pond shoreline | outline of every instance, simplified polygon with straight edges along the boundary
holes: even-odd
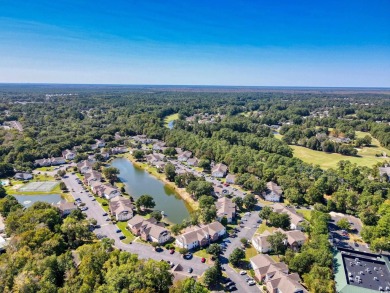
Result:
[[[165,177],[165,175],[158,173],[157,176],[154,172],[150,172],[148,167],[145,167],[145,163],[142,163],[135,160],[133,156],[129,154],[125,154],[123,157],[127,159],[134,165],[138,168],[139,168],[147,172],[154,177],[160,181],[161,181],[167,186],[175,192],[182,200],[186,202],[191,209],[190,213],[198,209],[200,205],[196,201],[192,199],[191,195],[187,192],[186,192],[184,188],[178,188],[174,182],[172,182],[168,181]]]

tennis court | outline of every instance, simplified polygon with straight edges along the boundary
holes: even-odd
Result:
[[[38,192],[36,191],[43,192],[48,192],[52,190],[58,183],[59,182],[51,181],[45,181],[43,182],[31,182],[26,184],[18,189],[19,192]]]

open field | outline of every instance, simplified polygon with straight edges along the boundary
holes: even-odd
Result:
[[[379,162],[383,162],[390,159],[389,158],[377,157],[374,155],[384,153],[390,154],[390,150],[380,146],[379,141],[372,137],[372,145],[369,147],[365,147],[358,150],[358,156],[354,157],[350,156],[345,156],[340,154],[334,153],[327,153],[319,151],[315,151],[301,146],[290,145],[294,152],[294,156],[300,159],[305,162],[320,165],[320,167],[324,169],[335,168],[337,167],[337,163],[342,160],[348,160],[355,163],[359,166],[365,166],[370,167],[374,165]],[[364,132],[356,131],[357,137],[363,137],[370,134]]]
[[[179,118],[179,114],[177,113],[170,115],[166,117],[165,117],[164,121],[164,125],[167,129],[168,127],[168,123],[172,121],[177,120]]]

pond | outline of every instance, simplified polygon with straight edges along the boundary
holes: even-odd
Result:
[[[169,222],[176,223],[180,223],[190,215],[190,209],[177,193],[162,182],[144,170],[134,166],[132,162],[124,158],[116,158],[111,162],[111,166],[118,168],[121,171],[118,177],[124,184],[126,190],[135,200],[145,193],[153,197],[156,204],[155,209],[160,211],[164,211]]]
[[[57,203],[62,200],[63,200],[60,194],[44,194],[40,195],[14,195],[14,196],[19,202],[21,204],[27,208],[31,206],[34,203],[38,201],[45,202],[52,204],[53,203]]]
[[[173,129],[175,120],[171,120],[173,121],[168,122],[168,127],[169,129]]]

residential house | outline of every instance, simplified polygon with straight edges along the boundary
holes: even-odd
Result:
[[[106,144],[104,140],[102,139],[95,139],[96,144],[98,147],[99,148],[105,147]]]
[[[178,161],[183,162],[187,161],[190,157],[191,159],[192,154],[193,153],[189,151],[185,151],[183,152],[179,155],[178,155],[177,159],[178,157]]]
[[[194,157],[195,158],[190,158],[187,160],[187,164],[190,166],[192,166],[197,167],[199,163],[199,160],[198,159]]]
[[[80,162],[77,164],[77,167],[80,173],[83,174],[84,174],[91,171],[92,169],[93,163],[89,160],[85,160]]]
[[[267,189],[264,193],[263,191],[263,196],[265,200],[273,202],[279,202],[281,198],[283,192],[280,186],[279,186],[275,183],[271,181],[266,184]]]
[[[306,235],[302,232],[298,230],[285,231],[280,228],[273,232],[280,232],[285,235],[286,235],[287,239],[284,241],[284,245],[288,246],[294,250],[296,250],[302,246],[306,240],[307,239]],[[259,252],[262,253],[266,253],[272,250],[271,246],[267,239],[269,238],[267,237],[271,235],[274,234],[268,231],[265,231],[265,232],[259,235],[257,235],[253,236],[252,240],[252,244],[255,249]]]
[[[201,226],[191,227],[189,231],[184,233],[180,235],[176,238],[176,243],[179,247],[189,249],[193,249],[199,247],[203,247],[207,245],[211,242],[215,242],[226,234],[226,228],[222,224],[216,221],[209,224]]]
[[[166,143],[161,141],[156,142],[155,145],[154,143],[152,148],[153,150],[154,151],[162,151],[162,150],[166,145]]]
[[[387,178],[390,182],[390,167],[387,166],[387,165],[384,167],[379,167],[379,171],[380,177],[387,177]]]
[[[26,173],[27,172],[23,173],[16,173],[14,176],[15,179],[20,180],[29,180],[33,178],[33,175],[30,173]]]
[[[287,236],[287,239],[285,245],[287,245],[294,250],[296,250],[304,244],[307,238],[305,234],[299,230],[290,230],[292,231],[287,231],[283,233]]]
[[[39,167],[42,167],[51,166],[51,159],[49,159],[43,158],[45,159],[41,159],[35,160],[34,164]]]
[[[8,244],[8,243],[0,234],[0,253],[1,253],[6,251],[6,247]]]
[[[67,149],[63,151],[62,152],[62,156],[67,160],[73,160],[75,158],[76,154],[76,153],[68,149]]]
[[[67,163],[66,162],[65,158],[61,157],[52,157],[51,160],[51,164],[52,166],[59,165]]]
[[[102,183],[99,181],[92,181],[90,184],[90,186],[92,191],[95,195],[99,195],[100,196],[102,188],[103,188],[103,183]]]
[[[268,281],[268,280],[272,279],[276,272],[280,271],[284,273],[284,274],[288,274],[289,271],[287,266],[284,262],[276,263],[275,262],[269,255],[265,254],[258,254],[250,259],[250,263],[255,274],[255,278],[260,282]]]
[[[117,197],[112,198],[109,203],[109,210],[111,214],[111,215],[115,217],[117,221],[126,221],[132,218],[134,215],[133,211],[134,207],[130,199],[129,198],[125,198],[121,196],[117,196]]]
[[[84,172],[84,177],[83,181],[85,185],[91,186],[92,182],[100,182],[102,177],[100,172],[90,169],[85,174]]]
[[[154,166],[160,171],[161,171],[165,168],[166,164],[165,162],[161,161],[157,161],[153,163]]]
[[[111,154],[119,154],[126,153],[127,151],[127,147],[123,146],[117,146],[119,147],[115,147],[111,148]]]
[[[129,220],[127,225],[129,229],[134,235],[139,236],[145,241],[149,241],[156,242],[162,244],[170,240],[171,236],[170,232],[166,229],[162,223],[158,224],[156,219],[152,218],[145,220],[142,216],[136,215]]]
[[[308,292],[300,283],[301,279],[297,273],[288,274],[288,275],[281,273],[276,274],[272,279],[266,282],[266,287],[268,292],[276,293],[280,292],[287,293],[304,293]]]
[[[104,160],[108,160],[110,156],[111,155],[107,152],[101,152],[101,154]]]
[[[179,155],[184,151],[182,149],[177,147],[176,149],[175,147],[176,154]]]
[[[158,161],[164,161],[162,160],[166,157],[162,154],[154,153],[152,154],[146,155],[145,157],[147,161],[149,164],[153,164]]]
[[[220,163],[218,164],[216,164],[212,169],[212,176],[213,176],[217,178],[221,178],[225,176],[227,172],[228,167],[224,164]]]
[[[226,197],[222,197],[217,200],[216,205],[217,213],[217,217],[218,221],[221,221],[224,217],[226,218],[228,223],[232,222],[236,215],[236,204],[232,202],[232,200]]]
[[[60,213],[62,217],[66,217],[68,215],[73,211],[77,209],[77,207],[74,202],[68,202],[65,200],[63,200],[59,202],[55,205],[60,211]]]
[[[253,236],[252,241],[251,241],[254,248],[260,253],[266,253],[270,251],[271,250],[271,246],[267,239],[269,235],[273,234],[271,233],[267,230],[265,232],[260,235],[257,235]]]
[[[287,265],[283,262],[276,263],[272,258],[265,254],[259,254],[249,260],[254,271],[256,281],[263,282],[266,287],[268,292],[276,293],[280,292],[287,293],[306,293],[307,291],[300,283],[300,278],[296,273],[290,274]]]
[[[226,183],[231,184],[235,184],[236,176],[237,175],[232,174],[228,174],[226,177]]]
[[[101,189],[101,193],[100,196],[104,197],[109,200],[117,196],[119,196],[121,195],[119,190],[115,187],[110,184],[104,184]]]
[[[304,218],[296,213],[294,209],[292,208],[288,208],[283,205],[279,203],[275,203],[272,207],[274,211],[274,212],[281,213],[285,213],[289,215],[291,222],[290,229],[293,230],[302,230],[302,223],[304,222]]]

